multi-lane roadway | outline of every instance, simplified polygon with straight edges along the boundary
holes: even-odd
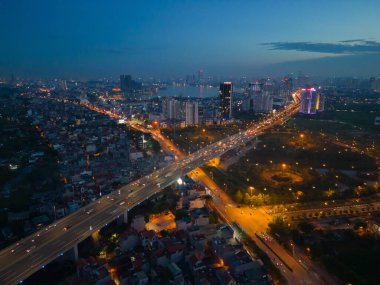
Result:
[[[263,120],[252,127],[208,146],[182,159],[173,162],[167,166],[121,188],[108,195],[102,197],[96,201],[67,216],[14,244],[0,251],[0,284],[13,284],[22,283],[24,279],[42,268],[47,264],[69,250],[76,247],[78,243],[82,241],[93,233],[124,214],[129,210],[150,197],[175,181],[181,176],[202,165],[213,158],[221,155],[229,150],[247,142],[256,136],[264,130],[282,122],[299,110],[297,102]]]

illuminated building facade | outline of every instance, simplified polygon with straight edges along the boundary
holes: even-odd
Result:
[[[317,114],[315,113],[320,112],[324,111],[324,97],[322,93],[321,93],[319,88],[318,90],[313,87],[309,88],[304,88],[301,90],[300,107],[300,113],[307,114]]]
[[[225,82],[221,84],[220,83],[219,97],[219,118],[221,121],[228,120],[232,119],[232,98],[233,86],[232,82]]]

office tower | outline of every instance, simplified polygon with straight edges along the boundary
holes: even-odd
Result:
[[[233,87],[232,82],[223,82],[225,83],[220,84],[219,97],[219,118],[222,122],[224,120],[228,120],[232,119],[232,99]]]
[[[186,126],[191,126],[200,124],[199,123],[199,117],[198,106],[198,102],[186,102],[185,107],[185,118]]]
[[[324,105],[325,101],[324,94],[323,96],[318,88],[318,90],[313,87],[309,87],[311,88],[304,88],[301,90],[300,109],[300,113],[307,114],[317,114],[315,113],[320,112],[324,111]]]
[[[122,92],[130,92],[132,89],[132,79],[131,75],[120,75],[120,88]]]

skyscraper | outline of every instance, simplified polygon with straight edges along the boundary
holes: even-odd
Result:
[[[272,111],[273,107],[273,97],[270,92],[274,88],[269,84],[267,84],[267,89],[264,91],[262,87],[258,81],[249,84],[248,91],[248,96],[243,100],[242,105],[242,111],[244,111],[264,112],[264,113]]]
[[[198,84],[203,84],[203,71],[201,68],[198,72]]]
[[[162,112],[164,119],[171,120],[177,120],[182,119],[182,114],[181,102],[175,99],[169,97],[162,99]]]
[[[198,102],[186,102],[185,107],[185,118],[186,126],[189,126],[198,125],[199,121],[198,104]]]
[[[313,87],[309,87],[311,88],[304,88],[301,90],[300,107],[300,113],[307,114],[317,114],[315,113],[320,112],[324,111],[324,101],[325,103],[324,97],[321,93],[319,89],[318,90]]]
[[[219,108],[219,119],[222,121],[226,120],[230,120],[232,117],[232,99],[233,87],[232,82],[225,82],[221,84],[220,83],[219,98],[219,103],[220,101]]]
[[[290,99],[291,101],[291,92],[293,88],[293,83],[292,78],[285,76],[287,77],[282,78],[280,86],[280,94],[279,92],[280,98],[284,101],[285,105]]]
[[[122,92],[127,92],[131,91],[132,87],[132,79],[131,75],[120,75],[120,88]]]

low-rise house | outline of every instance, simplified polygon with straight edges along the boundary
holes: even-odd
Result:
[[[203,198],[197,198],[193,200],[190,200],[189,203],[189,209],[191,210],[199,208],[201,208],[205,207],[205,199]]]
[[[193,274],[198,271],[202,270],[206,268],[206,266],[203,261],[203,257],[201,255],[197,254],[193,254],[189,257],[188,262],[188,264],[190,269]]]
[[[215,274],[220,284],[221,285],[237,285],[237,283],[236,281],[229,272],[222,267],[217,269]]]
[[[208,225],[209,223],[209,212],[207,208],[205,207],[201,208],[198,208],[191,211],[191,216],[195,225],[203,226],[204,225]]]
[[[149,283],[149,279],[145,272],[144,271],[140,271],[138,272],[133,274],[132,280],[132,284],[135,285],[147,285]]]
[[[176,263],[171,262],[171,263],[168,264],[167,267],[169,269],[171,276],[171,280],[176,284],[180,285],[184,285],[185,283],[184,278],[182,272],[182,270],[178,267]]]
[[[221,226],[218,231],[218,237],[222,238],[220,239],[228,240],[234,237],[234,233],[233,229],[229,226],[227,225],[223,225],[225,226]]]
[[[156,234],[153,230],[147,231],[148,230],[143,230],[145,231],[140,232],[140,237],[141,243],[143,247],[153,247],[157,245],[158,239],[157,235]]]
[[[119,244],[120,250],[123,252],[125,252],[133,250],[136,246],[140,244],[140,240],[137,231],[132,228],[120,235]]]

